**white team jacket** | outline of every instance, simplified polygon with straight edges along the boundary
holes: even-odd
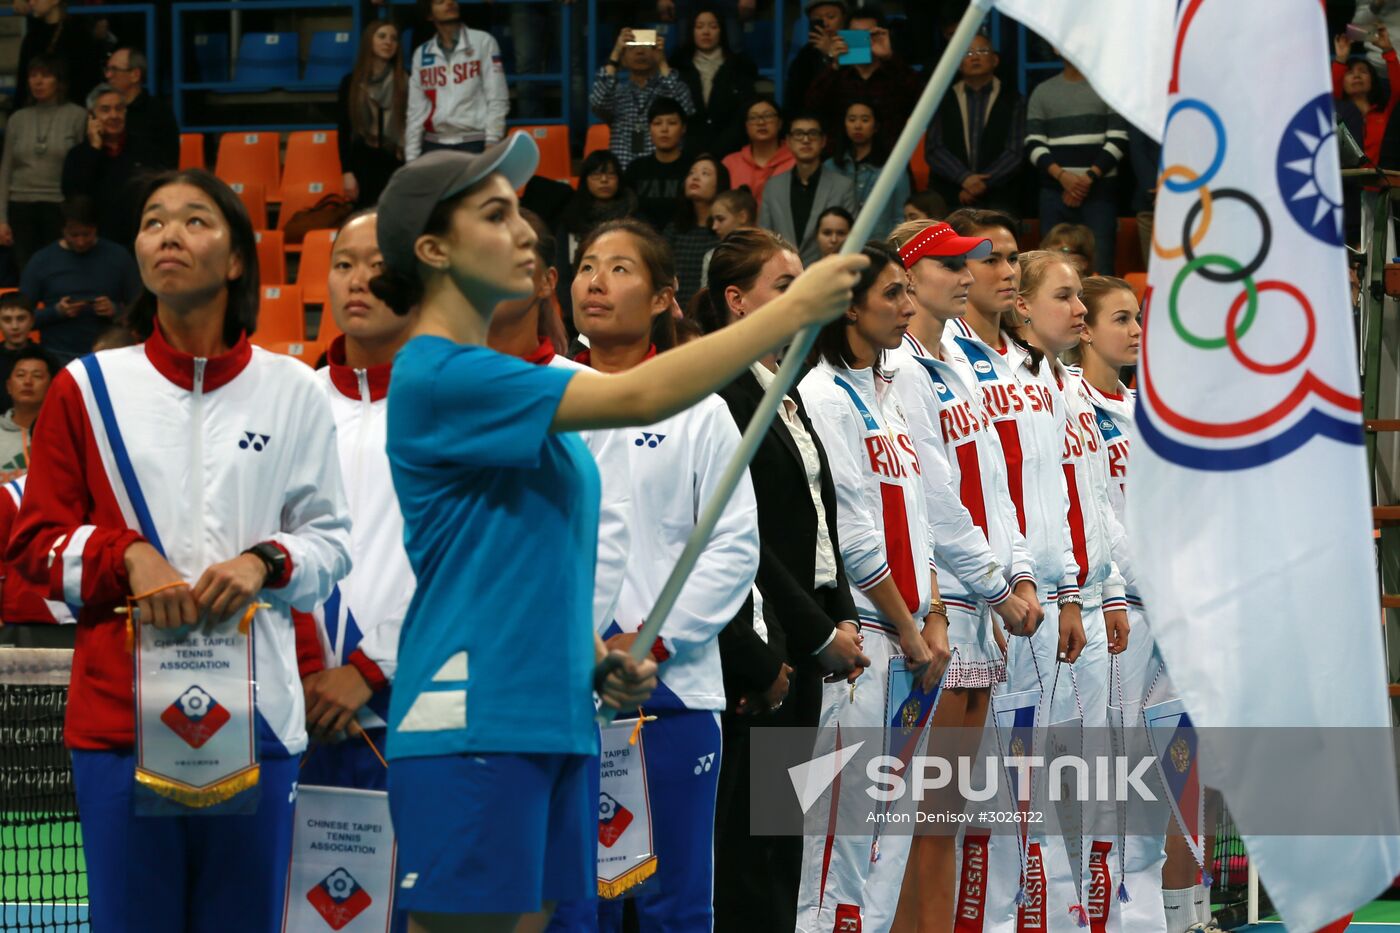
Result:
[[[385,728],[389,691],[385,685],[392,682],[396,672],[399,635],[417,582],[404,547],[403,520],[393,484],[386,450],[390,365],[358,370],[344,365],[343,336],[331,346],[329,367],[315,374],[327,396],[336,425],[340,466],[351,517],[351,550],[354,568],[314,613],[324,658],[328,666],[355,665],[376,690],[373,698],[359,711],[359,722],[365,728]]]
[[[1100,602],[1105,610],[1125,610],[1124,581],[1116,560],[1120,555],[1126,560],[1126,535],[1109,501],[1107,454],[1096,423],[1097,418],[1082,377],[1054,362],[1054,376],[1061,384],[1067,415],[1062,465],[1070,498],[1070,531],[1079,570],[1078,580],[1087,607]]]
[[[1007,599],[1013,587],[1024,580],[1034,583],[1035,564],[1018,525],[1006,483],[1005,465],[1000,446],[975,391],[951,365],[935,358],[914,338],[908,334],[898,354],[905,356],[912,380],[932,401],[926,420],[911,415],[924,469],[935,548],[934,563],[939,572],[941,597],[945,602],[975,614],[978,600],[994,605]],[[935,471],[928,464],[924,444],[936,451],[936,462],[947,470],[946,492],[930,489],[928,480]],[[966,579],[983,566],[969,561],[973,555],[985,554],[996,564],[996,576],[980,581]],[[956,516],[932,497],[951,495],[958,507]],[[918,408],[906,400],[910,410]]]
[[[306,745],[304,705],[290,609],[312,612],[350,570],[350,521],[335,450],[335,425],[316,375],[295,360],[240,342],[231,352],[214,359],[193,358],[170,347],[157,332],[142,345],[106,351],[70,363],[54,381],[35,438],[36,459],[12,536],[23,574],[79,613],[78,643],[70,694],[68,745],[79,748],[119,748],[133,743],[132,662],[124,620],[113,611],[130,592],[120,556],[137,536],[149,539],[184,578],[193,582],[210,565],[231,559],[258,542],[271,541],[287,553],[287,577],[270,583],[259,596],[271,605],[255,614],[256,705],[264,755],[299,753]]]
[[[1061,466],[1067,417],[1063,399],[1047,364],[1043,362],[1037,374],[1030,371],[1028,354],[1004,335],[1007,352],[1005,356],[982,341],[963,320],[954,318],[945,329],[945,356],[971,385],[979,386],[985,410],[1001,443],[1010,495],[1016,509],[1019,530],[1023,533],[1035,561],[1035,576],[1043,601],[1078,592],[1078,568],[1075,562],[1068,522],[1069,499]]]
[[[578,433],[593,455],[600,473],[601,489],[594,595],[594,617],[596,629],[600,634],[614,621],[626,572],[631,543],[632,491],[630,457],[631,438],[625,430],[591,430]],[[570,370],[589,369],[583,365],[556,354],[548,360],[547,365]]]
[[[616,627],[610,626],[601,634],[637,632],[671,573],[700,514],[739,443],[741,436],[723,399],[711,395],[687,410],[653,425],[615,432],[624,436],[630,457],[633,507],[631,551],[616,615]],[[646,709],[723,710],[725,697],[717,636],[740,609],[755,579],[760,553],[756,499],[746,470],[661,631],[661,646],[652,649],[661,662],[658,687]]]
[[[898,637],[893,622],[883,617],[865,593],[892,575],[916,621],[926,615],[931,594],[930,573],[932,555],[921,467],[902,402],[889,372],[900,363],[887,357],[884,374],[877,374],[874,369],[852,370],[820,362],[800,382],[800,390],[812,423],[826,451],[837,498],[837,524],[842,556],[861,623]]]
[[[1126,529],[1126,487],[1131,437],[1135,430],[1134,412],[1135,393],[1120,383],[1115,394],[1106,395],[1081,378],[1082,386],[1088,400],[1093,407],[1099,435],[1103,443],[1108,479],[1108,497],[1120,529]],[[1120,547],[1115,541],[1114,554],[1120,571],[1125,578],[1127,603],[1134,608],[1141,609],[1143,605],[1137,587],[1126,539]]]
[[[456,45],[445,53],[436,35],[415,50],[411,59],[405,134],[405,158],[410,161],[421,155],[423,140],[443,144],[452,144],[481,141],[489,145],[504,138],[506,117],[509,111],[508,90],[498,45],[489,33],[461,26]]]

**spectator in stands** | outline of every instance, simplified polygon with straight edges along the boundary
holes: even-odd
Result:
[[[599,150],[589,154],[583,161],[579,187],[562,213],[562,235],[560,247],[564,250],[560,264],[563,268],[572,268],[577,247],[591,230],[603,222],[639,214],[641,210],[641,202],[636,192],[621,183],[623,175],[616,156],[610,150]],[[679,180],[669,205],[672,214],[680,189]],[[567,294],[568,289],[563,289],[560,294]]]
[[[947,205],[943,198],[935,191],[931,190],[913,193],[906,200],[903,207],[903,220],[906,222],[914,220],[942,220],[948,213]]]
[[[1040,249],[1055,252],[1062,255],[1071,263],[1082,278],[1094,275],[1097,269],[1094,232],[1087,226],[1082,224],[1060,223],[1049,230],[1041,239]]]
[[[1001,60],[986,35],[977,34],[960,64],[961,79],[950,88],[926,135],[925,150],[930,172],[930,188],[938,192],[948,204],[1004,210],[1014,208],[1025,133],[1025,108],[1016,88],[1002,83],[994,74]]]
[[[664,58],[664,36],[658,35],[655,46],[634,44],[632,29],[624,28],[619,34],[609,59],[597,74],[589,96],[591,110],[611,127],[610,148],[625,170],[635,158],[653,153],[648,116],[652,103],[659,97],[669,97],[677,101],[688,116],[696,111],[688,88]],[[624,80],[619,74],[624,67],[628,73]]]
[[[13,246],[16,264],[22,272],[32,255],[58,238],[63,224],[61,178],[66,152],[85,137],[86,115],[82,107],[66,102],[66,65],[56,58],[41,54],[30,62],[26,83],[33,102],[12,115],[5,129],[4,151],[0,161],[0,245]]]
[[[917,74],[893,52],[889,32],[879,11],[866,5],[851,16],[850,29],[869,31],[872,61],[868,64],[842,65],[834,58],[818,71],[806,93],[805,106],[822,114],[828,134],[838,138],[841,124],[850,104],[859,101],[872,105],[879,122],[878,141],[885,152],[892,148],[922,90],[922,82]]]
[[[752,101],[745,110],[745,122],[748,144],[723,159],[723,163],[729,172],[733,185],[748,187],[761,207],[765,185],[772,177],[791,168],[794,163],[794,158],[782,136],[783,123],[779,107],[772,97],[762,96]]]
[[[507,84],[498,43],[488,32],[468,28],[463,24],[457,0],[418,0],[420,18],[432,25],[436,33],[414,51],[409,76],[404,151],[407,162],[438,148],[476,153],[504,138],[506,117],[510,108]]]
[[[6,377],[11,366],[21,353],[35,345],[31,339],[31,334],[35,327],[35,318],[32,304],[21,292],[13,291],[0,295],[0,337],[4,337],[0,349],[0,377]],[[8,408],[11,403],[8,393],[0,389],[0,410]]]
[[[96,339],[113,324],[114,316],[139,296],[141,288],[139,273],[131,252],[114,242],[98,237],[97,207],[89,197],[75,196],[62,202],[63,225],[60,239],[39,251],[25,267],[21,281],[21,291],[38,307],[37,320],[44,348],[64,363],[90,352]]]
[[[822,212],[818,219],[817,237],[821,258],[838,253],[841,249],[853,228],[854,218],[851,212],[841,207],[831,207]]]
[[[652,102],[648,110],[648,132],[653,152],[635,158],[626,168],[622,180],[625,187],[636,194],[640,216],[660,231],[675,212],[676,201],[681,192],[688,166],[682,157],[688,132],[686,113],[681,104],[673,98],[659,97]]]
[[[851,180],[854,186],[856,205],[863,206],[888,157],[889,150],[881,143],[880,125],[875,105],[868,101],[856,100],[847,105],[844,115],[844,132],[836,144],[833,156],[823,166]],[[883,240],[902,219],[903,207],[911,192],[910,176],[907,169],[899,173],[893,192],[872,229],[871,239]]]
[[[718,194],[731,189],[731,179],[724,165],[713,155],[701,154],[694,159],[688,171],[674,218],[666,227],[664,233],[674,255],[678,284],[675,300],[684,309],[702,284],[701,275],[705,254],[719,242],[710,225],[711,208]]]
[[[1374,164],[1381,161],[1382,142],[1390,115],[1400,97],[1400,63],[1385,24],[1379,24],[1374,43],[1382,52],[1387,71],[1387,80],[1383,82],[1361,44],[1354,48],[1345,33],[1334,38],[1336,55],[1331,64],[1334,97],[1337,101],[1337,114]]]
[[[62,191],[65,199],[80,195],[91,199],[97,205],[99,234],[111,243],[128,244],[134,240],[136,219],[131,182],[142,169],[161,170],[160,164],[145,160],[155,158],[155,150],[128,131],[126,102],[121,93],[109,85],[96,86],[88,98],[86,140],[69,150],[63,164]]]
[[[401,64],[399,31],[392,22],[375,20],[363,32],[352,71],[341,80],[337,93],[338,145],[346,195],[362,208],[374,205],[391,175],[404,161],[405,126],[409,78]]]
[[[837,32],[846,28],[849,9],[845,0],[810,0],[805,4],[809,27],[809,41],[794,58],[789,68],[785,85],[785,110],[792,115],[804,109],[808,90],[819,73],[831,66],[839,55],[846,51],[846,45]]]
[[[169,104],[163,99],[152,97],[144,88],[148,64],[146,56],[139,50],[128,46],[118,48],[108,59],[104,69],[105,82],[122,94],[126,104],[126,126],[129,140],[140,143],[144,150],[139,162],[151,168],[172,169],[178,167],[180,139],[179,127]]]
[[[1064,71],[1035,87],[1028,104],[1026,145],[1029,160],[1040,175],[1039,211],[1040,229],[1047,231],[1061,222],[1084,223],[1092,230],[1099,255],[1115,256],[1117,217],[1117,168],[1128,147],[1127,123],[1104,103],[1075,65],[1066,61]]]
[[[38,346],[32,344],[16,353],[5,382],[5,391],[12,402],[0,420],[0,482],[11,480],[28,470],[30,459],[29,453],[31,432],[50,384],[60,368],[54,358]]]
[[[856,207],[855,189],[851,179],[833,170],[824,170],[822,160],[826,139],[820,118],[814,113],[804,112],[794,116],[788,130],[787,144],[795,159],[792,169],[773,178],[767,188],[768,195],[759,208],[759,226],[772,231],[788,242],[798,244],[798,251],[804,265],[812,264],[823,255],[818,240],[818,220],[829,207],[840,207],[852,212]]]
[[[692,21],[688,41],[681,46],[671,64],[688,88],[695,107],[695,116],[690,120],[687,132],[693,150],[710,152],[723,157],[738,150],[744,142],[744,105],[754,97],[758,71],[754,63],[745,55],[732,49],[725,29],[725,19],[717,9],[707,4],[696,13]]]
[[[15,109],[27,107],[35,103],[37,98],[32,87],[26,84],[24,79],[30,72],[34,59],[43,56],[64,62],[69,98],[81,101],[102,78],[101,67],[106,55],[92,36],[91,24],[70,15],[67,0],[15,0],[15,14],[26,16],[24,37],[20,44],[17,73]]]
[[[718,242],[723,242],[728,235],[736,230],[754,226],[759,209],[748,188],[732,188],[717,195],[711,207],[710,216],[710,226]],[[706,252],[702,263],[700,279],[702,286],[708,281],[710,260],[716,249],[712,248]],[[692,306],[700,302],[701,296],[698,290],[690,306],[685,307],[687,314],[694,314]]]

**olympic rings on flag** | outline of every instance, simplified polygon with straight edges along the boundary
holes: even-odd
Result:
[[[1236,282],[1246,280],[1260,268],[1267,257],[1271,246],[1272,228],[1267,214],[1260,202],[1251,195],[1239,189],[1220,189],[1214,193],[1214,198],[1220,200],[1230,199],[1241,201],[1257,215],[1261,230],[1261,241],[1256,256],[1246,265],[1236,267],[1233,271],[1226,273],[1212,271],[1202,266],[1197,269],[1203,278],[1220,283]],[[1184,220],[1182,239],[1183,253],[1189,264],[1196,259],[1193,248],[1195,243],[1190,237],[1190,232],[1198,215],[1203,213],[1204,198],[1191,207]]]
[[[1263,364],[1248,356],[1238,342],[1247,326],[1236,334],[1236,319],[1245,302],[1254,300],[1247,291],[1235,299],[1229,310],[1226,323],[1225,339],[1232,354],[1246,368],[1262,374],[1281,374],[1297,367],[1310,354],[1316,335],[1316,321],[1314,311],[1305,295],[1291,283],[1275,280],[1266,280],[1256,284],[1256,292],[1273,290],[1287,293],[1297,301],[1307,320],[1307,331],[1302,347],[1293,357],[1279,364]]]
[[[1238,275],[1244,268],[1237,260],[1214,253],[1191,258],[1178,273],[1171,287],[1168,304],[1169,318],[1173,327],[1182,340],[1191,345],[1204,350],[1215,350],[1225,348],[1231,344],[1227,337],[1213,339],[1201,337],[1190,331],[1181,321],[1179,311],[1179,298],[1181,287],[1189,276],[1208,264],[1223,266]],[[1253,324],[1258,308],[1257,288],[1252,278],[1246,273],[1242,275],[1247,303],[1244,320],[1235,325],[1233,308],[1230,318],[1235,340],[1242,339]]]
[[[1194,110],[1204,115],[1210,121],[1216,136],[1216,150],[1214,159],[1204,173],[1185,182],[1165,181],[1166,187],[1173,192],[1186,193],[1202,188],[1210,183],[1223,165],[1227,147],[1227,137],[1223,121],[1211,107],[1199,99],[1188,98],[1180,100],[1169,109],[1163,131],[1164,154],[1166,138],[1173,118],[1182,110]]]
[[[1200,191],[1201,223],[1199,230],[1191,237],[1191,247],[1199,247],[1207,233],[1212,219],[1212,196],[1208,187],[1201,186]],[[1175,175],[1185,178],[1188,182],[1198,180],[1198,175],[1191,169],[1178,163],[1165,169],[1158,178],[1159,188],[1169,178]],[[1185,247],[1164,248],[1157,242],[1155,225],[1151,242],[1154,253],[1162,259],[1180,259],[1185,253]]]

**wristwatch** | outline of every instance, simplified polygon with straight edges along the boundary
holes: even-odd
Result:
[[[270,584],[281,579],[285,571],[287,558],[285,552],[275,545],[269,542],[259,542],[241,553],[251,554],[259,558],[267,568],[266,584]]]

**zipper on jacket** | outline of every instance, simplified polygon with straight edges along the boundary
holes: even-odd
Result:
[[[194,540],[195,544],[194,567],[195,572],[201,572],[207,566],[204,551],[204,488],[205,474],[203,457],[204,437],[204,380],[207,358],[196,358],[194,362],[193,389],[193,412],[194,420],[193,443],[193,467],[192,471],[194,508],[193,516],[196,526]]]

